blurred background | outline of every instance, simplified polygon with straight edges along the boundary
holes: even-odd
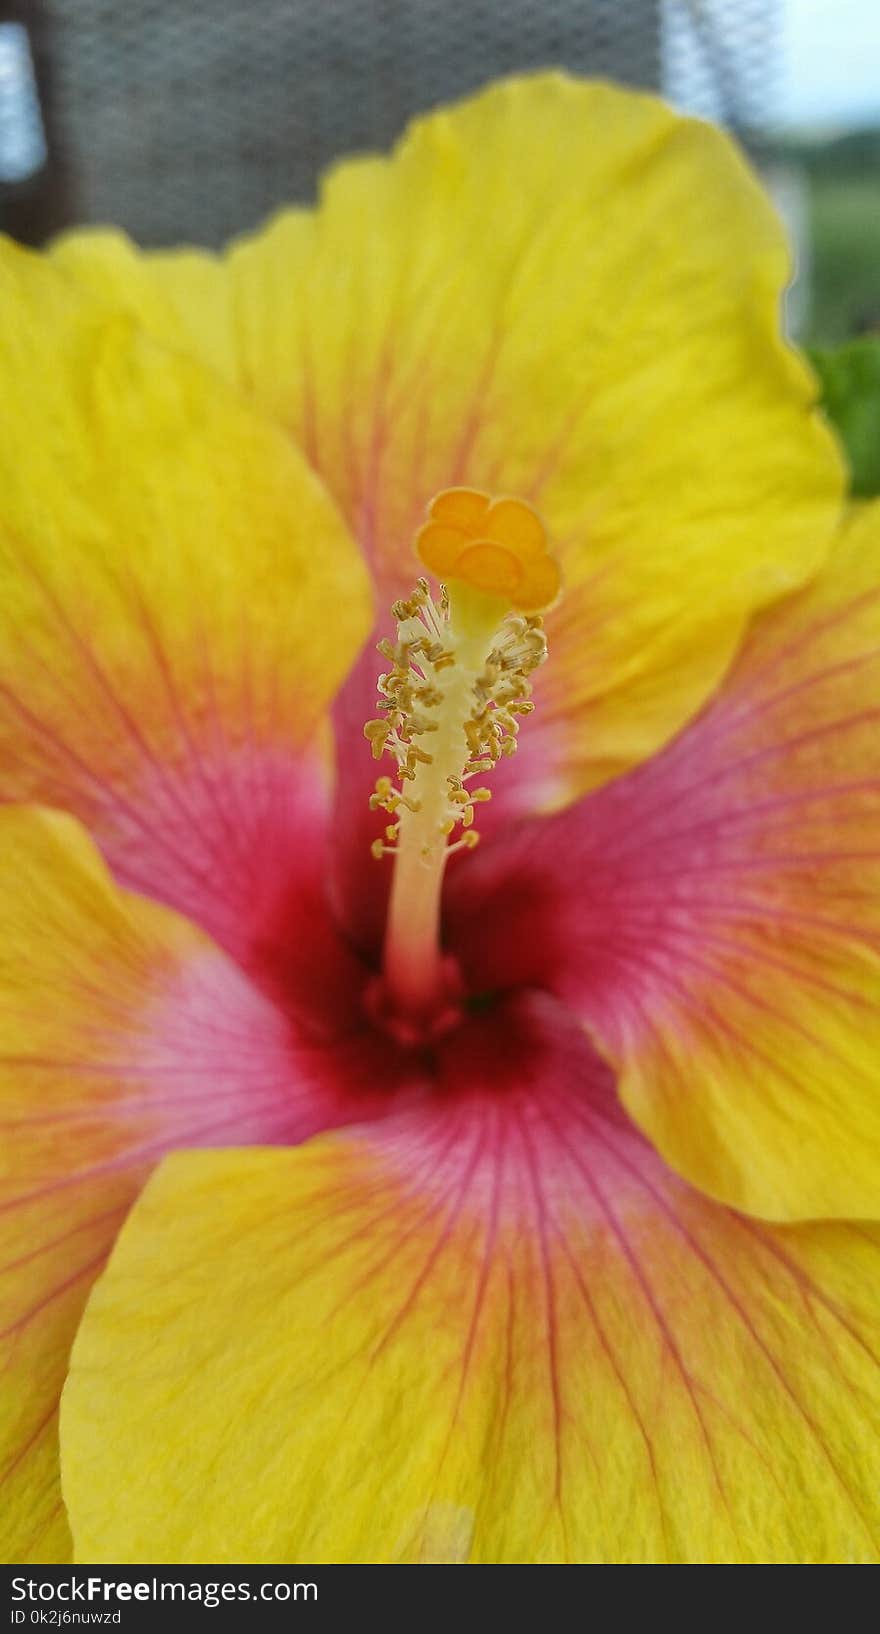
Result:
[[[551,64],[661,90],[680,107],[720,121],[735,133],[762,169],[796,238],[799,271],[788,319],[799,338],[825,345],[880,328],[880,0],[9,0],[0,0],[0,228],[34,244],[72,223],[115,223],[149,246],[186,241],[214,246],[257,223],[283,201],[312,199],[320,171],[340,153],[388,146],[413,114],[468,91],[497,74]]]

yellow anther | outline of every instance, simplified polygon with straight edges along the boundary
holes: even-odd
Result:
[[[459,851],[473,851],[480,842],[480,835],[478,831],[472,827],[464,831],[457,842],[448,848],[447,854],[451,855]]]
[[[364,735],[370,742],[374,759],[381,759],[390,730],[388,720],[369,720],[364,726]]]
[[[383,776],[378,779],[375,786],[375,792],[370,796],[369,805],[371,810],[383,809],[393,814],[396,810],[401,801],[402,797],[394,787],[389,777]]]
[[[414,712],[409,715],[407,726],[410,734],[419,734],[438,731],[439,723],[426,715],[421,715]]]
[[[426,684],[421,686],[417,686],[412,689],[412,695],[424,708],[432,708],[442,703],[444,695],[438,687]]]

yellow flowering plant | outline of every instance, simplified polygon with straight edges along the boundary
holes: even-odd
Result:
[[[40,255],[1,245],[0,950],[1,1549],[14,1561],[156,1562],[865,1561],[878,1559],[880,1100],[879,506],[849,506],[839,446],[816,406],[816,378],[779,332],[789,254],[774,212],[729,140],[648,96],[550,74],[503,83],[414,125],[391,158],[360,158],[333,171],[317,208],[289,210],[225,253],[141,253],[115,231],[75,232]]]

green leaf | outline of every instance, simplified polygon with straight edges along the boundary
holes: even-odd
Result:
[[[847,343],[838,349],[810,349],[809,356],[822,385],[821,405],[842,440],[850,464],[850,492],[857,497],[870,497],[880,494],[880,335],[871,335]]]

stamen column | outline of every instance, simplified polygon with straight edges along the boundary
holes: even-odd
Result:
[[[431,712],[430,760],[418,760],[408,790],[409,804],[400,806],[395,860],[386,931],[384,970],[387,988],[403,1011],[414,1016],[429,1013],[443,998],[443,971],[440,941],[440,909],[445,865],[453,848],[474,846],[479,838],[473,826],[473,804],[463,786],[470,754],[463,724],[473,711],[474,689],[478,674],[466,662],[466,654],[449,646],[453,661],[442,673],[442,700]],[[455,847],[448,842],[457,820],[466,825]],[[489,790],[475,790],[477,798],[488,798]],[[421,653],[426,669],[431,662]]]
[[[371,805],[385,810],[393,820],[372,848],[377,858],[391,851],[395,857],[385,944],[384,973],[386,993],[397,1013],[419,1023],[442,1006],[447,996],[440,936],[441,894],[447,858],[456,850],[473,848],[479,838],[473,826],[474,805],[490,799],[489,789],[467,785],[516,748],[517,716],[530,711],[528,674],[544,659],[546,648],[540,618],[514,615],[505,602],[463,583],[435,602],[422,579],[410,599],[395,604],[393,612],[398,621],[398,643],[382,642],[380,648],[392,668],[378,680],[383,718],[368,722],[364,729],[377,759],[386,750],[396,759],[400,788],[387,776],[378,778]],[[461,837],[449,843],[459,824]]]

